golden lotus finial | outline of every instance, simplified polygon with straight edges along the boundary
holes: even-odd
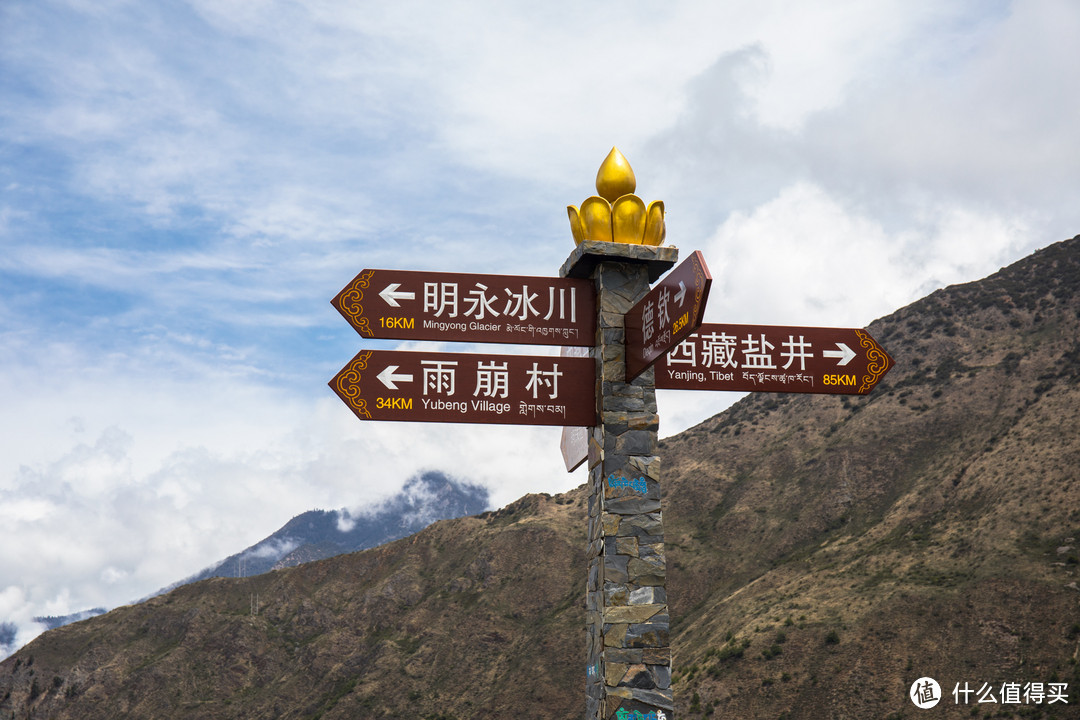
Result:
[[[636,179],[632,169],[624,155],[614,146],[599,168],[596,179],[596,189],[600,196],[612,203],[623,195],[635,193],[636,187]]]
[[[585,240],[592,240],[657,246],[663,242],[666,232],[664,222],[664,205],[662,201],[654,201],[647,206],[640,198],[633,194],[636,188],[636,178],[627,160],[614,146],[599,168],[596,179],[597,196],[588,197],[579,208],[570,204],[567,208],[572,232],[576,245]]]

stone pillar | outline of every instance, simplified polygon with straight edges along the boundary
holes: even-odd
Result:
[[[646,294],[651,283],[677,261],[677,248],[585,241],[578,245],[560,272],[565,277],[592,277],[596,283],[598,320],[595,350],[600,424],[591,429],[589,455],[587,630],[587,689],[586,720],[672,718],[671,657],[660,492],[660,459],[657,455],[659,425],[652,368],[629,383],[625,382],[624,314]]]

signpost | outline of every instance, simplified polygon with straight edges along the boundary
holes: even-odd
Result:
[[[893,365],[892,359],[866,331],[857,329],[721,324],[702,324],[697,332],[671,350],[657,363],[655,377],[656,387],[664,389],[721,390],[744,392],[784,392],[834,394],[868,394]]]
[[[672,347],[691,334],[701,322],[712,279],[701,252],[696,250],[688,259],[674,269],[625,314],[626,350],[626,382],[630,381],[653,364]]]
[[[595,330],[595,289],[589,280],[560,278],[364,269],[331,302],[360,335],[370,338],[574,346],[593,346]]]
[[[586,619],[586,716],[587,720],[663,719],[674,710],[661,496],[656,388],[677,389],[866,394],[894,364],[891,358],[866,331],[855,329],[701,324],[712,278],[699,250],[650,289],[650,285],[676,264],[678,249],[665,245],[664,204],[658,200],[647,205],[633,193],[637,182],[625,158],[614,148],[597,173],[597,195],[567,209],[576,247],[555,278],[365,269],[331,301],[359,334],[368,338],[561,345],[561,357],[368,350],[360,352],[328,384],[360,420],[548,425],[563,426],[561,449],[568,471],[587,461],[589,477]],[[634,380],[656,362],[656,374]]]
[[[596,422],[594,362],[591,358],[368,350],[361,352],[330,381],[330,386],[360,420],[376,420],[574,426],[592,426]]]

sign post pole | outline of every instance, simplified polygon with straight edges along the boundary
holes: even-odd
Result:
[[[561,271],[571,276],[584,263],[596,262],[591,274],[596,284],[597,324],[595,353],[599,424],[592,428],[589,445],[587,632],[587,720],[618,718],[617,711],[672,714],[671,659],[661,507],[660,459],[657,455],[659,425],[652,367],[641,373],[630,383],[625,382],[625,342],[624,313],[649,291],[650,268],[670,267],[678,256],[676,248],[597,243],[585,253],[577,252],[592,244],[585,240]],[[611,256],[603,251],[624,251]]]
[[[626,383],[626,341],[625,314],[649,292],[650,284],[675,264],[679,251],[674,247],[591,240],[574,232],[578,245],[559,271],[563,277],[591,277],[595,283],[597,320],[595,345],[598,422],[589,435],[588,466],[588,540],[586,704],[585,720],[603,720],[645,717],[656,720],[672,716],[671,657],[661,499],[657,408],[651,367]],[[596,187],[601,188],[602,165]]]

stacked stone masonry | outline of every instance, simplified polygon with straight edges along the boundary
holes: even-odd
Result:
[[[598,322],[596,348],[600,424],[592,429],[589,454],[587,629],[587,685],[586,720],[605,720],[631,717],[672,718],[671,661],[660,481],[661,460],[657,455],[659,426],[652,368],[626,383],[623,315],[649,291],[650,282],[677,260],[677,248],[591,243],[591,247],[579,247],[563,267],[564,277],[588,265],[597,289]]]

